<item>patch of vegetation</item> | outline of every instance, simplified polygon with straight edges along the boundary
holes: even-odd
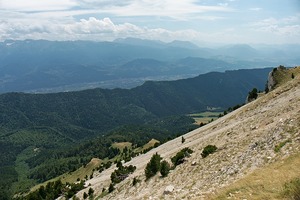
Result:
[[[184,143],[185,141],[185,139],[182,135],[181,142]]]
[[[111,175],[111,180],[112,184],[116,184],[119,183],[127,178],[129,174],[133,173],[136,169],[136,167],[132,165],[127,166],[123,166],[122,163],[123,162],[118,162],[117,165],[118,169],[115,170]]]
[[[113,182],[112,184],[111,182],[108,189],[108,193],[110,193],[114,191],[115,190]]]
[[[283,194],[285,197],[291,200],[300,200],[300,178],[296,178],[292,180],[284,185]]]
[[[216,152],[217,148],[215,145],[207,145],[203,150],[201,154],[202,157],[204,158],[208,156],[208,155],[213,153]]]
[[[171,160],[173,164],[173,168],[174,168],[178,165],[183,163],[185,160],[184,161],[185,157],[189,157],[192,152],[193,154],[193,151],[189,148],[187,147],[178,152],[175,156],[171,158]]]
[[[61,196],[63,196],[68,199],[73,197],[77,192],[85,188],[84,185],[84,180],[79,183],[69,183],[63,184],[59,179],[58,181],[52,182],[48,182],[46,186],[42,186],[38,189],[36,191],[32,192],[25,196],[14,198],[17,200],[31,200],[50,199],[55,199]]]
[[[248,95],[247,99],[248,101],[249,102],[254,100],[257,99],[258,95],[258,91],[257,88],[253,88],[252,91],[249,92]]]
[[[288,143],[292,141],[289,139],[287,140],[286,140],[282,142],[278,143],[280,144],[275,145],[274,150],[276,153],[280,151],[280,149]]]
[[[283,66],[279,66],[278,68],[274,68],[277,69],[274,71],[273,69],[273,76],[275,80],[276,84],[276,86],[286,83],[292,79],[293,79],[300,74],[300,69],[299,67],[291,68],[286,68]]]
[[[159,154],[155,153],[151,158],[149,162],[147,164],[145,170],[146,179],[148,179],[156,175],[156,174],[160,169],[160,162],[162,158],[161,157]]]
[[[222,112],[217,110],[220,110],[218,109],[214,110],[216,111],[207,111],[199,113],[189,114],[188,116],[192,117],[200,127],[210,122],[211,122],[212,119],[216,119],[220,117],[221,114],[222,116]]]
[[[169,163],[167,161],[163,160],[160,164],[160,172],[162,176],[163,177],[167,177],[171,168]]]

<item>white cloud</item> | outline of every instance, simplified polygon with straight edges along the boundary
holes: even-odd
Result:
[[[118,16],[159,16],[168,17],[176,19],[183,19],[187,18],[196,14],[211,12],[227,12],[232,11],[231,9],[223,6],[205,6],[197,4],[196,5],[196,1],[192,0],[175,1],[173,0],[144,0],[140,1],[135,1],[125,6],[113,6],[105,11]]]
[[[0,4],[1,9],[4,10],[26,11],[29,12],[53,10],[66,10],[78,5],[77,3],[71,0],[62,0],[56,1],[58,0],[2,0]]]
[[[282,13],[275,16],[264,7],[264,12],[256,12],[255,17],[243,14],[245,12],[254,14],[248,10],[261,11],[264,4],[257,1],[250,6],[249,2],[234,0],[131,0],[21,0],[0,0],[0,40],[11,39],[38,39],[61,40],[112,40],[119,37],[135,37],[145,39],[153,39],[167,41],[176,40],[197,40],[219,42],[244,42],[257,40],[264,41],[263,37],[271,38],[275,35],[285,37],[292,36],[289,41],[294,40],[299,41],[299,34],[300,16],[296,15],[288,17]],[[254,19],[258,19],[263,17],[263,19],[249,25],[250,21]],[[279,15],[284,17],[278,20]]]
[[[254,29],[255,30],[269,33],[270,34],[275,34],[285,36],[299,36],[300,38],[300,16],[298,15],[294,16],[291,16],[279,19],[273,18],[269,18],[256,22],[251,25]]]
[[[162,28],[154,28],[142,27],[129,23],[124,23],[116,24],[109,18],[98,19],[94,17],[90,17],[89,19],[82,19],[78,22],[74,21],[63,24],[57,21],[49,21],[45,20],[41,21],[26,20],[10,22],[0,21],[1,35],[0,40],[11,39],[19,40],[28,39],[36,39],[59,40],[93,40],[97,41],[108,40],[113,40],[117,38],[136,37],[136,38],[160,40],[169,42],[173,40],[188,40],[211,39],[220,39],[219,35],[213,38],[212,34],[204,33],[190,29],[173,31]]]

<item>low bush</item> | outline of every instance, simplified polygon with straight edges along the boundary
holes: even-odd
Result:
[[[291,140],[286,140],[282,142],[281,142],[274,147],[274,150],[276,153],[280,151],[281,148],[285,146],[288,142],[291,142]]]
[[[179,152],[173,157],[171,159],[174,168],[178,165],[183,163],[184,162],[184,158],[187,157],[189,157],[192,152],[193,154],[193,151],[187,147],[183,149]]]
[[[204,158],[208,156],[210,154],[214,153],[217,149],[218,148],[214,145],[207,145],[203,150],[201,154],[202,157]]]
[[[163,177],[167,177],[168,173],[169,175],[170,168],[170,164],[166,161],[165,160],[161,162],[160,165],[160,172],[162,176]]]
[[[128,177],[129,174],[134,172],[136,168],[136,167],[132,165],[128,166],[123,166],[121,162],[118,162],[117,165],[118,169],[115,170],[111,175],[111,180],[113,184],[119,183]]]
[[[161,159],[162,159],[160,155],[156,153],[157,154],[154,154],[151,158],[151,159],[147,164],[145,170],[146,179],[148,179],[155,175],[160,169],[160,163]]]

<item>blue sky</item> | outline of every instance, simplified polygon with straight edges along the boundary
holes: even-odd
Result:
[[[199,44],[204,43],[233,43],[266,44],[300,43],[300,0],[118,0],[21,0],[0,0],[0,40],[14,39],[18,40],[29,39],[68,40],[82,40],[109,41],[119,38],[132,37],[165,41],[180,40],[191,41]]]

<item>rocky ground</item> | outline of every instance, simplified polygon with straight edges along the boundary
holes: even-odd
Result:
[[[205,126],[188,133],[184,135],[185,141],[182,145],[180,137],[166,143],[152,150],[147,153],[134,158],[125,165],[135,165],[138,169],[121,183],[116,185],[116,190],[103,198],[106,199],[126,199],[130,200],[147,199],[206,199],[223,187],[227,186],[244,177],[257,169],[281,160],[291,155],[299,153],[300,143],[300,75],[294,78],[265,95],[233,112]],[[178,166],[165,178],[161,178],[159,174],[145,182],[144,170],[152,155],[157,152],[165,159],[170,162],[170,158],[184,147],[189,147],[195,152],[182,164]],[[116,167],[112,166],[111,168],[99,174],[95,174],[93,179],[87,181],[86,184],[90,186],[76,195],[81,199],[83,196],[83,192],[87,192],[90,187],[94,188],[96,197],[100,195],[103,188],[107,189],[110,183],[110,175]],[[215,145],[219,148],[216,153],[212,154],[205,158],[201,158],[201,153],[204,147],[210,144]],[[139,178],[140,182],[132,187],[132,181],[134,177]],[[282,144],[281,148],[275,146]]]

